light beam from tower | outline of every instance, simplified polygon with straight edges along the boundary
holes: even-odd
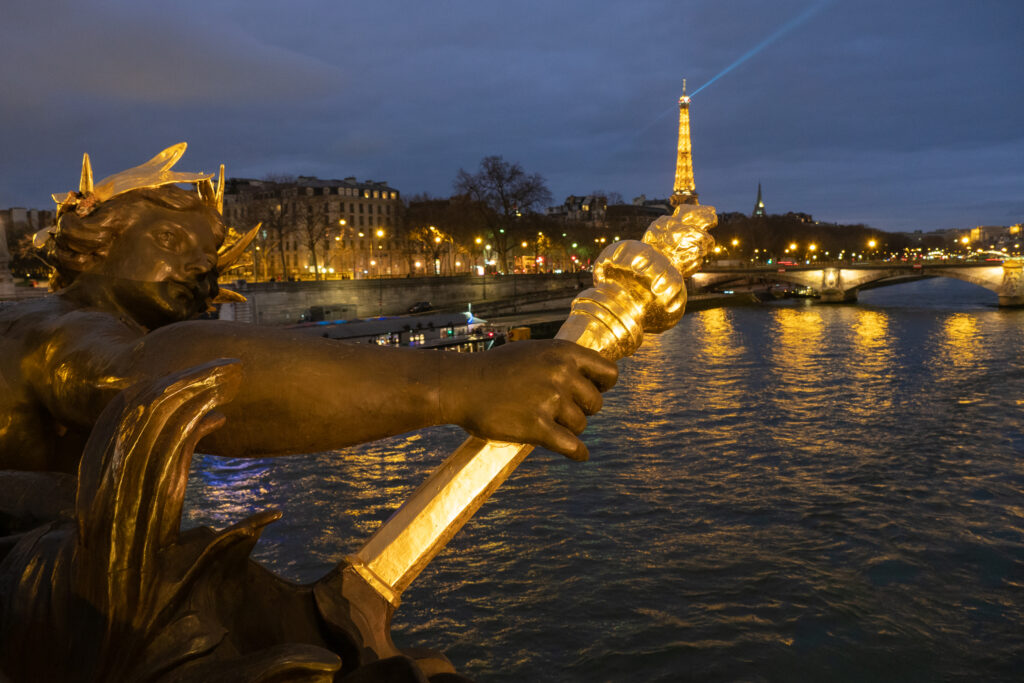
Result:
[[[671,203],[674,207],[686,204],[696,205],[699,203],[694,181],[690,135],[689,114],[690,97],[686,93],[686,82],[684,78],[682,95],[679,99],[679,128],[675,180]]]

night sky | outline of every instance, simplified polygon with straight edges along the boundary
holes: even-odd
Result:
[[[483,155],[499,154],[545,177],[557,204],[567,195],[611,190],[624,196],[666,197],[671,193],[675,161],[676,103],[684,76],[692,93],[745,55],[750,56],[693,97],[691,116],[696,183],[702,202],[724,211],[751,212],[760,180],[768,212],[804,211],[821,220],[904,230],[1006,225],[1024,221],[1024,2],[1009,0],[663,0],[598,1],[378,0],[374,2],[257,0],[146,2],[32,2],[5,2],[0,29],[0,206],[52,207],[49,193],[76,189],[81,154],[89,151],[97,179],[143,161],[173,142],[190,142],[180,169],[213,171],[223,161],[229,175],[259,178],[271,173],[385,180],[407,196],[422,192],[448,197],[457,169],[475,170]]]

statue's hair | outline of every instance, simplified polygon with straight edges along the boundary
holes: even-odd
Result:
[[[42,259],[54,269],[50,279],[51,288],[55,291],[71,284],[78,275],[104,260],[112,243],[126,229],[139,219],[142,210],[147,204],[177,211],[199,211],[207,215],[216,227],[218,241],[223,241],[226,230],[219,214],[202,200],[198,194],[169,185],[160,187],[138,189],[125,192],[99,204],[93,211],[84,216],[78,215],[73,209],[62,212],[58,217],[55,229],[40,250]]]

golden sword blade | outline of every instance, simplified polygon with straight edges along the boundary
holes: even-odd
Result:
[[[555,338],[576,342],[614,360],[630,355],[640,346],[645,331],[655,333],[669,329],[683,314],[686,298],[685,278],[693,274],[714,242],[708,232],[718,221],[713,207],[684,204],[677,207],[673,215],[660,218],[651,225],[640,241],[630,240],[613,243],[602,252],[594,265],[594,287],[581,293],[573,302],[571,312]],[[356,573],[385,600],[397,608],[403,591],[534,448],[528,445],[491,441],[471,437],[447,458],[354,555],[347,556],[348,570]]]

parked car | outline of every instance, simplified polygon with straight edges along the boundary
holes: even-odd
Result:
[[[432,309],[431,303],[427,301],[421,301],[415,303],[408,308],[407,312],[411,314],[426,312],[431,311]]]

